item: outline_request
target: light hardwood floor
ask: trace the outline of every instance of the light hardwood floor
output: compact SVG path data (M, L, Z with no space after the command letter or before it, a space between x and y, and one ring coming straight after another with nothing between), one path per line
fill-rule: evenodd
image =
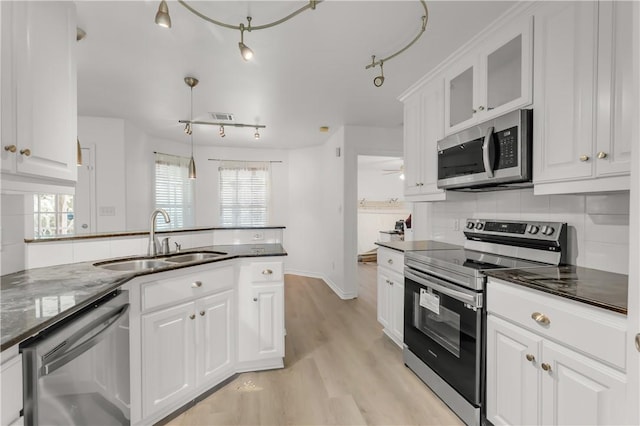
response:
M291 275L285 278L286 342L285 369L238 374L231 382L171 421L169 425L236 425L241 424L288 425L416 425L421 424L448 425L461 424L460 420L403 364L401 350L384 335L376 319L375 282L370 282L371 273L375 271L375 264L369 264L363 273L369 276L366 283L358 284L371 294L352 300L340 300L322 280Z

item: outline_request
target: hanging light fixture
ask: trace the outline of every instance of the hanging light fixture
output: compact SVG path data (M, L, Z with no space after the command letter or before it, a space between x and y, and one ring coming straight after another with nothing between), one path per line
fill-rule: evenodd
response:
M191 150L191 155L188 168L188 175L189 179L196 179L196 169L195 162L193 154L193 140L192 129L191 124L193 120L193 89L199 82L199 80L193 77L185 77L184 80L186 84L190 87L190 120L187 124L188 128L188 132L186 127L184 132L190 136Z
M79 142L79 138L77 138L77 166L82 166L83 162L81 146Z
M171 28L171 19L169 13L168 6L165 0L161 0L157 13L155 17L155 23L160 26L166 28Z
M258 130L258 127L255 127L255 131L256 130L254 134L254 138L257 140L258 139L260 139L260 134Z
M249 47L244 44L243 35L245 30L245 26L241 23L239 27L241 35L241 39L239 43L239 47L242 58L247 61L253 58L254 53ZM252 17L247 17L248 24L247 31L251 32L251 23Z

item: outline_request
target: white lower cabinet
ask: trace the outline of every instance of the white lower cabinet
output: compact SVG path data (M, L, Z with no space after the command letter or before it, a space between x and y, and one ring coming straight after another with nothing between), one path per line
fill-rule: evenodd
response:
M238 370L243 371L251 370L260 365L264 368L279 368L283 367L284 347L284 281L281 262L255 262L241 265L238 293L239 326L238 335Z
M404 322L404 279L403 272L404 257L403 253L381 247L378 247L378 254L377 285L377 316L378 322L384 327L383 331L398 345L402 347L404 334L403 332Z
M230 290L207 297L199 301L196 305L198 320L196 324L197 329L196 338L196 346L202 349L196 355L196 384L199 386L220 378L233 368L234 358L235 328L234 307L234 292Z
M2 361L0 367L0 425L5 425L22 423L22 419L20 413L23 407L23 382L22 359L22 354L18 353L18 348L16 344L15 346L7 349L2 353Z
M487 419L495 425L558 425L621 424L625 423L626 375L622 368L617 367L620 353L624 357L624 332L621 340L617 338L624 329L624 319L603 310L549 296L533 291L518 290L517 285L489 281L487 293L488 309L487 330L486 389ZM605 341L607 346L595 355L591 353L587 345ZM523 312L523 317L513 316L513 312ZM528 315L531 310L535 315ZM542 320L534 320L531 316Z

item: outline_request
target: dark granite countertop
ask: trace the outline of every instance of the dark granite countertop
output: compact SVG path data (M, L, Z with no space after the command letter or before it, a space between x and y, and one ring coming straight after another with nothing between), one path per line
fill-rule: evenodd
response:
M620 274L570 265L565 266L509 270L490 270L485 272L489 277L493 277L519 285L581 302L627 315L628 276Z
M280 244L249 244L245 245L222 245L194 248L181 252L186 253L196 251L213 251L226 253L226 255L202 261L179 264L174 264L140 272L130 272L114 271L94 266L98 261L78 263L31 269L2 276L0 288L0 350L3 351L87 306L135 277L150 274L243 257L286 256L286 252ZM131 257L118 260L134 259Z
M457 249L462 248L462 246L431 240L419 240L417 241L400 241L378 242L374 243L380 246L402 252L411 251L438 250L447 249Z

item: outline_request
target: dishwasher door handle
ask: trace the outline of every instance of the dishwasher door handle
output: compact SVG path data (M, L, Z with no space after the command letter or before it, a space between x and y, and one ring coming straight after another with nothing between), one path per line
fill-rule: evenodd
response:
M108 314L92 323L91 325L99 324L102 328L90 338L76 346L70 348L41 367L40 376L45 376L52 373L74 359L78 357L91 348L102 341L106 336L106 332L124 316L128 313L130 305L128 303L123 305L117 311ZM89 329L84 328L80 330L74 335L69 338L66 342L74 342L79 340L85 335L99 327L94 326ZM46 359L43 356L43 361Z

